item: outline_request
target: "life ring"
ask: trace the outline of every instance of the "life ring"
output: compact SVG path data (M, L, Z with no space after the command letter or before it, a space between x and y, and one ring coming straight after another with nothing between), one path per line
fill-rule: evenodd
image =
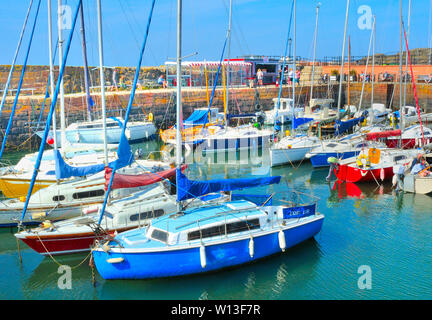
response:
M358 167L361 167L370 166L370 164L369 157L364 154L360 154L357 159L356 161L356 165L357 163ZM364 162L361 160L366 160L366 163L362 163Z

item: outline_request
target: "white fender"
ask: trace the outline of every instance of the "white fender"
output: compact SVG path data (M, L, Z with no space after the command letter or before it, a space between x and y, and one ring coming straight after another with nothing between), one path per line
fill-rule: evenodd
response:
M385 169L381 168L380 173L380 178L383 182L384 181L385 175L384 170Z
M251 258L253 258L254 254L254 241L252 235L249 242L249 253Z
M282 251L284 252L286 248L286 244L285 235L283 231L281 229L280 232L278 234L279 245Z
M206 259L205 246L202 244L200 247L200 259L202 268L205 268L206 266Z
M131 133L129 128L126 128L125 133L126 138L129 140L131 139Z
M394 188L397 184L397 176L398 175L394 174L392 180L392 184Z

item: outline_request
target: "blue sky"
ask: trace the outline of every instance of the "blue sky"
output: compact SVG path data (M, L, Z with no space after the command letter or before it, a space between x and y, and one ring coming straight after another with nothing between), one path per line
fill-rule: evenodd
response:
M279 56L283 54L292 0L233 0L233 23L231 57L249 54L272 55ZM135 66L146 26L151 0L102 0L105 66ZM186 60L219 60L228 25L228 12L229 0L183 0L183 51L185 55L198 51L197 55ZM358 21L361 16L357 11L361 5L369 6L376 17L376 53L392 53L399 50L399 0L350 0L348 33L351 37L352 55L366 55L369 43L370 30L361 30L358 26ZM143 65L161 65L168 59L176 56L176 10L177 0L156 0L155 8ZM317 57L339 56L341 52L346 5L346 0L321 0L317 46ZM11 64L24 19L30 0L5 1L1 0L4 4L0 13L0 34L2 41L2 50L0 50L0 64ZM316 1L297 0L297 55L311 58L313 54L313 35L315 24ZM430 0L417 0L413 1L411 21L410 48L429 47L429 30ZM36 65L48 65L47 14L47 0L42 0L41 8L28 64ZM98 65L96 0L84 0L88 58L90 66ZM79 28L77 24L68 65L82 65ZM18 61L19 65L23 62L37 1L33 0L34 4ZM56 24L57 0L52 0L54 36L53 41L57 39ZM408 0L403 0L404 19L407 24ZM73 12L78 0L63 0L64 4L70 5ZM65 39L69 31L64 33Z

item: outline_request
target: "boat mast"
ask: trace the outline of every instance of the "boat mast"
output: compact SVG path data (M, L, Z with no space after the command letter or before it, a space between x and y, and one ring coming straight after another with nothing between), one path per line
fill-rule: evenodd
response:
M345 23L344 34L342 51L341 62L340 76L339 87L338 99L337 110L337 119L340 119L340 112L342 93L343 75L344 63L344 59L345 49L346 39L347 27L349 11L349 6L350 0L347 0L346 14Z
M66 145L66 138L65 131L66 127L65 116L64 91L64 85L63 76L62 74L60 89L60 118L61 138L61 142L62 150ZM58 0L58 38L59 60L59 69L63 68L62 67L63 49L63 38L62 33L63 29L62 25L62 0Z
M50 83L51 99L54 95L54 70L53 63L52 42L52 23L51 4L51 0L47 0L48 4L48 32L49 38L48 36L49 48L49 58L50 76L49 74L50 79ZM53 114L52 125L53 129L54 149L54 150L58 150L57 142L56 125L56 116L55 109L54 107ZM59 183L59 179L56 178L56 183Z
M364 74L362 81L362 88L359 101L359 112L362 108L362 106L364 91L365 85L369 62L370 54L372 45L373 37L373 31L375 27L375 19L373 19L373 24L371 32L369 45L368 49L368 53L366 61L365 69ZM374 115L372 114L371 117L372 120L371 121L373 122ZM371 112L373 113L373 110L371 105Z
M14 69L16 61L22 41L31 9L32 8L33 0L31 0L28 8L27 12L21 32L17 47L16 49L7 80L4 88L3 95L0 106L0 115L1 115L4 104L6 100L6 98Z
M89 74L88 70L87 53L86 46L85 27L83 11L83 6L81 6L80 13L80 30L81 34L82 50L84 66L84 80L85 84L86 96L87 115L88 121L92 121L91 110L91 98L89 88Z
M406 59L405 66L406 66L405 70L404 89L404 95L403 106L406 106L406 101L407 85L408 65L408 54L406 54ZM408 15L407 35L407 40L409 45L410 26L411 14L411 0L409 0ZM405 127L405 116L403 113L403 109L402 112L400 110L401 116L401 129L402 131ZM402 37L401 40L401 58L403 53L402 44Z
M103 123L103 132L104 154L104 163L107 167L108 163L107 139L106 122L106 116L105 93L105 83L103 65L104 61L103 50L103 43L102 24L101 1L97 0L98 24L98 32L99 54L100 76L101 98L102 115Z
M182 30L182 0L177 0L177 63L177 85L176 108L176 161L177 171L181 170L182 156L182 147L181 124L181 116L182 110L181 101L182 103L181 94L181 56L182 42L181 44L182 36L181 32ZM181 212L181 203L177 201L177 210ZM178 180L176 186L177 194L179 194L178 185Z
M293 83L292 93L293 97L292 112L292 122L291 120L292 126L292 134L294 137L295 133L294 123L295 113L295 92L296 72L296 0L294 0L293 20L293 73L293 79L292 83Z
M321 3L319 2L316 7L316 19L314 37L314 44L313 59L312 72L311 83L311 87L310 100L314 99L313 98L314 77L315 69L316 50L317 36L318 24L319 10Z
M350 36L348 36L348 52L349 50L348 59L348 98L347 96L348 103L348 107L350 107L350 83L351 59L351 51Z
M226 70L227 74L226 78L227 80L226 86L227 88L226 92L225 109L224 116L225 130L227 127L227 117L229 96L230 80L230 57L231 37L231 33L232 13L232 0L230 0L229 19L228 31L227 36L228 40L227 57L227 68Z
M55 88L54 87L54 74L52 46L52 23L51 4L51 0L47 0L48 4L48 30L49 38L48 36L49 48L50 78L50 85L51 97L53 97ZM56 122L55 109L53 112L53 119L52 124L53 128L54 150L57 150L57 145L56 126Z

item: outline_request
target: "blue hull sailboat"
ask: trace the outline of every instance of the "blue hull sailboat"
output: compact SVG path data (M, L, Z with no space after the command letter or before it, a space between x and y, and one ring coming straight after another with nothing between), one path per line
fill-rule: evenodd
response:
M155 219L147 229L138 229L119 234L114 240L93 250L93 255L95 264L100 275L105 279L144 279L187 275L219 270L252 262L286 250L316 235L321 229L324 217L316 212L316 205L292 207L288 206L266 206L260 207L248 201L241 200L228 202L222 205L189 210L180 215L174 214Z

